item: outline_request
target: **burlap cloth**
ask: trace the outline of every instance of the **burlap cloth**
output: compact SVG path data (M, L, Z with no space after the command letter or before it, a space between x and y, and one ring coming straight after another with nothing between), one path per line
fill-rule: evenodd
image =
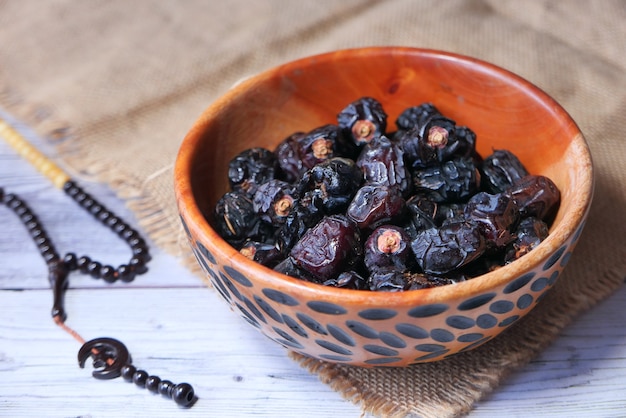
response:
M332 365L292 355L294 359L365 410L381 416L445 417L466 414L476 400L495 388L507 374L525 364L550 343L575 316L605 298L622 284L626 273L626 235L625 200L626 162L626 1L597 1L404 0L284 1L138 1L0 0L0 106L21 118L58 145L59 158L76 173L106 182L127 200L154 241L164 249L183 258L186 251L172 190L173 164L180 141L201 111L238 79L294 58L341 48L376 45L402 45L441 49L478 57L514 71L551 93L572 115L589 141L596 168L595 198L586 230L566 272L540 306L501 337L474 351L440 362L399 369L366 369Z

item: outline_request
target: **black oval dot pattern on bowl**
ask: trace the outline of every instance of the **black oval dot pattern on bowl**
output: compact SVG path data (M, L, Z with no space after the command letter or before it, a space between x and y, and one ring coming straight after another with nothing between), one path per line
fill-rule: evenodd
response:
M219 295L225 300L230 303L232 299L231 295L230 294L223 284L214 273L213 273L210 280L213 286L218 292Z
M311 309L319 313L330 315L342 315L347 314L348 310L341 306L333 303L322 301L311 301L306 304Z
M184 224L193 253L215 289L224 300L233 306L243 319L266 334L269 338L289 349L324 360L341 363L386 366L405 364L408 355L410 363L426 362L448 357L456 353L470 350L490 340L501 330L516 322L530 309L541 300L556 281L562 269L569 261L572 251L571 243L579 238L581 227L567 245L563 246L536 269L518 277L499 290L491 291L451 304L437 303L413 307L401 312L387 308L374 308L360 309L322 300L301 301L285 292L270 288L259 288L251 278L229 265L222 265L202 243L194 240ZM424 324L439 324L430 327Z
M509 283L503 290L503 294L509 294L514 292L520 289L528 284L535 276L535 272L531 272L523 275Z
M284 323L289 327L291 331L303 338L308 338L308 334L304 328L295 320L289 316L284 314L283 317Z
M379 334L380 340L388 346L396 348L404 348L408 345L402 338L394 334L389 332L384 331Z
M366 338L373 339L379 338L379 333L375 330L369 326L359 321L351 320L346 321L346 326L353 332L358 335Z
M472 343L480 340L484 338L484 334L480 333L467 333L469 334L464 334L459 336L456 341L467 343Z
M359 316L364 319L369 320L383 320L390 319L396 316L397 312L393 310L389 309L367 309L359 312Z
M229 266L224 266L224 270L228 275L231 278L235 281L243 286L248 287L252 287L253 285L251 281L241 273L235 269Z
M396 350L386 347L378 345L370 344L364 344L363 349L371 353L383 356L389 357L393 357L398 356L399 352Z
M540 277L532 283L530 287L533 292L539 292L544 290L549 284L549 278L547 277Z
M570 243L570 244L574 243L575 244L578 240L581 234L584 229L586 222L586 220L584 223L583 221L574 234Z
M484 305L489 302L496 297L496 293L491 292L489 293L480 295L469 299L465 301L458 305L458 309L462 311L470 310Z
M205 258L207 261L213 265L217 263L214 256L213 255L202 243L198 242L196 242L196 246L197 246L200 252Z
M354 338L345 331L339 327L331 324L327 324L327 329L330 335L331 335L339 342L347 346L354 347L356 344Z
M445 329L443 329L437 328L439 329L434 329L430 331L430 337L435 341L445 343L450 342L455 340L455 335L451 332Z
M232 295L241 301L245 300L244 299L237 287L221 272L219 272L219 278L218 280L222 282L222 283L229 291Z
M210 266L207 263L206 258L201 257L198 251L194 247L192 251L197 261L201 267L203 271L207 274L211 274L212 270Z
M493 338L493 337L488 336L480 339L464 347L460 350L460 352L464 352L469 351L483 344Z
M271 300L285 306L296 306L300 303L294 298L282 292L276 290L270 289L262 289L262 293Z
M524 295L520 296L516 303L517 308L522 310L526 309L531 306L534 300L533 296L529 294L522 294Z
M280 323L284 323L283 318L280 313L276 310L268 303L260 297L256 295L254 295L253 299L260 308L271 318L276 321Z
M344 346L331 342L324 340L316 339L315 341L319 346L324 348L335 353L345 355L351 355L354 353L349 349L344 347Z
M328 333L323 325L322 325L314 319L307 315L303 313L297 313L296 316L301 322L304 326L313 331L319 334L323 335L327 335Z
M489 310L494 313L497 314L504 314L509 312L513 310L515 307L514 303L508 300L501 300L493 303L489 306Z
M246 309L242 307L239 303L235 302L234 305L238 308L241 313L244 320L245 320L256 328L261 328L261 326L258 322Z
M408 315L414 318L425 318L434 316L442 313L448 310L448 305L442 304L430 304L432 305L427 305L414 308L409 311Z
M282 337L281 338L276 340L282 344L293 348L305 348L298 341L282 329L275 327L273 327L274 332L275 332Z
M471 328L475 326L475 320L469 316L455 315L450 315L446 320L446 324L450 327L456 329L463 330Z
M264 323L267 323L267 321L263 315L256 306L249 299L245 298L244 298L244 302L249 312L250 312L259 320Z
M551 269L554 264L556 264L567 249L567 246L563 246L557 250L554 254L552 254L544 265L543 268L544 271Z
M369 359L365 361L366 364L371 365L386 365L393 366L393 362L394 363L401 361L403 359L400 357L394 357L386 358L382 357L384 358L379 358Z
M514 315L507 318L506 318L497 325L500 327L507 327L511 325L519 319L521 317L518 315Z
M328 354L320 354L319 357L322 360L326 360L339 363L346 362L346 363L351 361L352 357L336 355Z
M477 317L476 323L479 328L484 329L489 329L493 328L497 325L498 321L498 319L494 316L490 314L482 314Z
M396 325L396 330L401 334L407 337L415 339L424 339L429 338L430 334L428 331L423 328L413 324L403 323Z

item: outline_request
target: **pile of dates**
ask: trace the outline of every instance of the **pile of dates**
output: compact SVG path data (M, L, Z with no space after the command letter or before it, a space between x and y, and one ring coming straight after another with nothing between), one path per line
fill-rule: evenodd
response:
M476 152L476 135L470 128L457 125L430 103L408 108L395 120L396 130L388 130L388 117L380 103L372 97L363 97L347 105L337 116L337 123L320 126L308 132L297 132L282 140L275 149L253 148L243 151L230 161L228 174L230 190L221 197L209 219L223 238L247 257L286 275L329 286L376 291L400 291L426 288L458 282L489 272L522 257L545 239L560 204L560 191L548 177L530 174L516 156L507 150L496 150L484 159Z

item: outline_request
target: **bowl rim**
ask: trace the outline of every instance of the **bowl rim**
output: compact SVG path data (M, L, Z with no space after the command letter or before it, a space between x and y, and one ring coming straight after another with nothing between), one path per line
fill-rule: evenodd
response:
M287 293L298 292L303 294L303 298L328 301L340 300L342 305L359 305L372 307L389 306L415 306L434 303L442 303L484 293L505 285L546 260L563 245L583 224L591 204L594 186L594 171L589 148L580 129L565 109L543 90L522 77L506 69L480 59L452 52L433 49L398 46L351 48L322 53L301 58L273 67L239 81L209 105L194 122L181 144L174 166L174 187L179 213L185 213L188 227L213 244L211 251L219 252L219 257L245 275L250 275L265 283L267 287L278 289ZM254 87L258 83L282 73L288 73L313 61L317 63L335 59L338 53L353 56L379 54L415 54L437 59L449 60L474 65L479 71L487 71L505 80L510 84L524 87L525 92L531 92L535 100L539 101L552 111L555 117L568 121L568 133L573 136L570 147L574 147L574 152L583 159L582 166L581 186L576 194L578 198L545 240L527 255L494 271L473 278L469 280L439 287L398 292L381 292L335 288L305 281L278 273L245 257L223 240L204 217L195 201L190 177L194 152L202 138L202 133L211 122L212 117L220 113L235 98L242 92Z

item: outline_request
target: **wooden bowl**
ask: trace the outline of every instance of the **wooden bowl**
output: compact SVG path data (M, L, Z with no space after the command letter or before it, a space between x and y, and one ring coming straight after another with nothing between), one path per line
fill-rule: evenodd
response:
M564 109L549 96L529 82L505 70L479 60L445 52L397 47L344 50L305 58L273 68L239 83L206 109L184 139L175 165L175 190L180 214L193 252L214 287L235 312L274 341L291 350L325 361L362 366L401 366L438 360L476 347L493 338L527 314L553 285L569 260L588 213L593 191L592 161L582 133ZM459 283L435 288L394 293L351 290L327 287L284 276L247 259L223 240L202 214L211 213L216 202L228 189L227 170L229 160L244 149L257 146L273 149L283 138L296 131L306 131L327 123L336 123L336 115L348 103L362 96L372 96L382 103L392 123L404 108L432 101L443 114L476 131L478 152L487 156L494 149L507 149L516 154L531 173L548 176L560 188L562 201L548 238L527 255L493 272Z

